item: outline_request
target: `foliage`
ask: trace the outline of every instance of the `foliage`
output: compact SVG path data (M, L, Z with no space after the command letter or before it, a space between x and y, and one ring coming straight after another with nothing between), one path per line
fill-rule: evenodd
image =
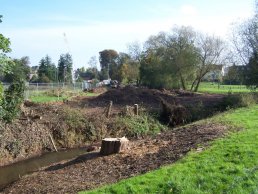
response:
M233 94L229 93L228 95L224 97L222 102L219 105L222 110L233 108L246 107L251 106L257 103L258 102L257 97L258 95L254 93L249 93Z
M3 121L7 122L11 122L19 113L20 109L20 106L24 99L24 95L25 85L23 81L15 81L4 91L3 98L0 105L0 117Z
M82 112L78 109L70 109L66 108L62 109L62 118L64 119L65 123L68 127L66 130L67 131L60 131L58 132L62 134L66 132L67 134L64 136L59 138L63 139L70 138L65 136L67 136L73 134L78 136L79 137L81 133L85 141L86 140L90 140L94 138L95 138L96 129L92 123L86 119Z
M145 135L148 135L157 133L165 129L166 127L159 123L157 119L156 119L152 116L145 113L141 114L143 115L133 116L130 115L118 117L115 122L114 126L111 126L116 129L113 131L117 131L122 130L124 135L127 137L141 137Z
M258 157L258 152L257 148L258 144L258 133L257 128L258 122L257 118L258 114L257 110L258 106L241 109L217 116L210 121L213 122L226 122L229 127L245 129L240 132L236 132L229 135L225 138L214 141L211 147L201 152L201 153L193 151L184 158L173 164L145 174L124 180L112 185L107 186L91 191L80 193L204 193L242 193L244 194L257 192L258 172L258 160L255 159Z
M190 113L185 107L181 105L171 104L167 103L163 98L161 101L162 109L161 107L160 119L168 125L172 126L172 127L180 125L185 124L190 121Z
M200 82L205 75L213 70L216 66L222 62L221 57L224 46L223 42L218 38L196 33L191 27L182 27L174 27L170 33L160 33L156 36L152 36L146 41L144 54L141 56L140 79L141 83L149 87L160 88L160 87L171 88L181 88L186 90L190 83L191 84L190 89L196 91L198 90Z
M68 53L66 54L64 54L60 55L60 58L58 62L58 81L61 82L65 82L72 83L72 63L73 65L72 56Z
M116 73L117 68L117 64L116 61L118 57L118 53L114 50L104 50L100 52L99 53L99 58L101 69L101 71L103 79L108 79L114 77Z
M41 83L45 83L55 81L57 80L57 74L56 76L57 70L55 65L54 62L53 64L51 59L47 54L46 57L42 58L39 63L38 76L38 81Z
M6 82L10 82L8 83L14 82L20 80L29 80L30 69L29 64L29 58L27 57L23 57L20 59L15 59L13 60L14 64L11 66L10 67L10 71L5 74L3 81Z
M249 59L248 65L247 63L245 74L244 72L244 81L247 86L251 89L256 90L258 87L258 51L254 53L253 52L253 56Z
M0 119L4 121L5 122L10 122L18 115L23 98L25 86L23 80L19 79L15 79L13 83L10 85L8 89L4 90L3 89L2 85L0 83ZM14 62L9 58L4 54L11 51L10 46L11 43L9 39L4 37L1 33L0 36L0 72L7 73L12 73L11 69L14 64ZM3 17L1 15L0 17L0 23L2 22L1 18Z
M245 68L246 70L245 66L236 66L235 64L232 66L228 67L228 71L226 75L223 78L223 82L224 84L228 84L232 85L230 84L236 85L243 84L244 82L244 78Z
M83 66L82 68L78 68L75 72L75 76L78 82L80 81L78 80L84 81L82 80L87 80L98 79L99 77L99 73L97 68L95 67L90 67L85 70L85 69Z
M225 45L221 39L217 37L200 34L199 35L197 39L196 44L198 51L197 53L199 61L196 70L196 75L191 87L191 90L193 90L196 92L198 91L200 82L204 77L208 73L214 70L216 70L216 68L220 68L219 70L220 72L222 67L225 62L225 60L222 56L223 52L224 49L225 51Z

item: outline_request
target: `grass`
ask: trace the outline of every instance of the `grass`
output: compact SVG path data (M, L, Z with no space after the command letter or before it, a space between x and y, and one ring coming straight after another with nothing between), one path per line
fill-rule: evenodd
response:
M29 98L32 102L40 103L53 102L63 101L64 99L68 99L72 97L73 95L82 96L95 96L99 95L99 94L87 92L88 93L82 92L71 92L67 91L68 94L66 95L60 95L59 97L50 93L46 92L40 92L32 94Z
M234 128L239 128L244 129L239 132L233 132L226 137L218 140L215 140L210 147L200 153L193 151L187 154L187 156L173 164L148 173L143 175L120 181L116 184L106 186L96 190L80 193L168 193L201 193L239 193L243 194L248 193L258 193L258 105L247 108L243 108L228 112L214 117L208 122L222 122Z
M33 102L40 103L51 102L64 101L62 100L67 99L67 97L59 97L59 98L55 96L40 95L38 96L34 96L30 97L30 100Z
M211 93L222 94L226 94L230 92L233 93L243 93L250 92L250 90L245 87L247 86L243 85L220 85L218 88L218 84L214 84L210 82L202 82L199 87L199 88L198 92L205 93Z

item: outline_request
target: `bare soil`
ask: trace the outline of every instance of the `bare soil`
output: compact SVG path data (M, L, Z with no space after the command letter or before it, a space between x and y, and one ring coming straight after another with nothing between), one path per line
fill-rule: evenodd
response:
M101 157L97 152L86 153L73 160L61 162L48 167L40 171L22 178L5 189L2 193L76 193L79 191L92 189L107 184L114 183L122 179L145 173L158 168L163 165L170 164L182 157L191 150L195 150L202 151L208 145L211 140L222 136L227 132L227 128L225 126L211 123L205 123L201 124L196 124L183 127L166 132L153 137L142 140L136 140L131 142L130 150L124 152L119 154Z

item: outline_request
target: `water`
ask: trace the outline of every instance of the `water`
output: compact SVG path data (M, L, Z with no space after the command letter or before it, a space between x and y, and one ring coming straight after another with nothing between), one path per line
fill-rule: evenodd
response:
M78 156L86 153L86 149L84 148L79 148L75 149L71 149L57 152L53 152L45 153L40 156L32 158L22 161L9 165L1 167L0 168L0 191L4 189L7 185L13 182L18 180L21 176L37 171L41 168L47 166L48 166L53 163L59 162L63 160L66 160L71 159Z

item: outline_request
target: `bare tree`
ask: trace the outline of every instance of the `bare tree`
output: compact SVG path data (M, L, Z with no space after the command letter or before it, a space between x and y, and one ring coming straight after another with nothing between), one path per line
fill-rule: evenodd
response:
M198 91L199 85L203 77L208 73L218 67L216 66L219 65L223 65L225 59L223 56L223 52L225 49L225 43L219 38L218 37L201 34L197 35L196 46L198 49L198 54L199 62L196 69L196 77L193 82L191 88L191 90Z

